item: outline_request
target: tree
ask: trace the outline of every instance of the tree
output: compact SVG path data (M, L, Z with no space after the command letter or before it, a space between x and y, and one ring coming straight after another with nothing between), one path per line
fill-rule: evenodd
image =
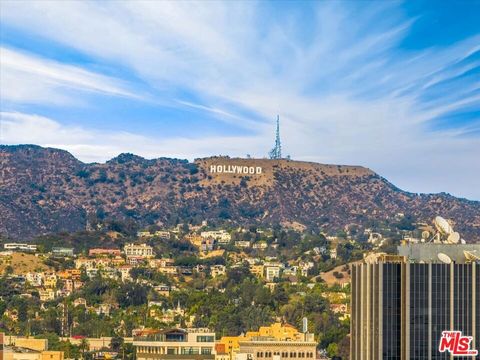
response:
M4 273L5 271L5 275L9 275L13 274L14 270L12 266L10 265L9 265L5 268Z
M328 356L331 357L338 355L338 345L335 343L330 343L327 347L326 351L327 351Z
M117 352L121 352L119 351L123 348L123 344L124 342L123 337L115 336L113 337L112 337L110 346L112 350L112 351Z
M86 360L85 359L85 354L88 350L89 348L89 344L86 338L83 338L80 343L79 346L80 349L82 354L82 359Z
M147 300L147 292L148 292L146 287L139 284L131 283L126 283L119 287L117 291L116 297L118 302L120 306L124 307L135 306L146 304Z

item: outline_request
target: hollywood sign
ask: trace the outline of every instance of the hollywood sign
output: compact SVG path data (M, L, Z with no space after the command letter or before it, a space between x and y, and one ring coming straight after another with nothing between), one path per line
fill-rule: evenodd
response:
M258 175L262 174L263 170L262 167L257 166L257 167L252 166L230 165L210 165L210 173L219 174L225 173L226 174L233 174L254 175Z

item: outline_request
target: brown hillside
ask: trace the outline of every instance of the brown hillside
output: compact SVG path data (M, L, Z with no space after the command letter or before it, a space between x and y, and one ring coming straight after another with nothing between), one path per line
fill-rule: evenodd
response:
M234 225L258 223L271 224L278 223L320 227L327 231L336 231L352 223L365 228L373 221L391 219L399 212L411 214L423 222L430 222L434 215L440 214L455 221L456 228L468 241L477 241L480 230L480 202L459 199L447 194L415 194L404 192L367 168L352 166L328 165L286 160L242 159L219 157L199 159L192 164L185 160L162 158L149 160L130 154L123 154L103 164L84 164L65 151L28 145L16 146L0 146L0 234L18 238L28 238L45 233L86 229L88 219L102 221L110 219L128 221L143 227L151 224L170 225L182 222L208 220L213 223L228 222ZM221 173L212 171L211 166L221 166ZM261 173L256 172L257 167L261 168Z

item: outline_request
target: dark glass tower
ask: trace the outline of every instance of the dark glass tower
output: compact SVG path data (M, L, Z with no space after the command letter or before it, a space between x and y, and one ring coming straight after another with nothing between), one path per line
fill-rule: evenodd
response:
M449 352L439 353L438 348L442 331L449 330L459 330L466 336L473 336L473 349L480 347L480 264L406 263L398 258L393 261L381 261L371 264L364 263L352 266L351 360L387 359L415 360L434 359L451 359ZM463 359L461 356L454 359Z

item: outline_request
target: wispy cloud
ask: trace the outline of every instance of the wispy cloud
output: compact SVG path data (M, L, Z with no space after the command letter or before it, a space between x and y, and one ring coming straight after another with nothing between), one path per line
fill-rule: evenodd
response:
M126 97L138 99L137 95L129 91L123 81L85 70L79 67L64 64L46 59L30 54L1 46L0 51L0 82L2 97L2 101L9 101L21 103L40 103L71 104L76 102L75 93L77 91L101 93L105 95Z
M480 199L480 193L474 183L480 175L477 156L480 151L479 139L475 132L479 118L444 129L438 119L458 112L480 108L478 72L480 35L464 39L453 45L415 50L402 49L401 42L409 34L418 18L405 18L397 2L376 2L363 7L350 2L320 2L282 11L266 2L212 2L208 3L176 2L67 2L45 1L28 3L8 1L2 3L1 21L16 30L31 33L87 55L106 67L128 69L146 83L153 98L174 107L180 106L205 114L232 126L250 130L250 136L235 137L230 131L204 140L187 131L189 137L160 138L159 144L147 136L136 138L134 124L126 135L129 141L118 142L120 134L111 123L111 131L102 134L100 143L80 134L98 134L98 130L81 127L79 135L60 145L86 160L103 159L122 151L133 151L149 157L170 155L193 158L197 156L222 153L241 156L248 152L260 157L267 152L274 132L265 122L280 113L285 148L294 158L335 163L356 163L372 167L403 188L416 191L447 191ZM120 96L131 96L132 91L122 81L86 71L77 66L48 62L47 70L41 67L47 59L39 63L25 64L20 71L10 65L8 85L18 79L27 83L17 91L42 84L34 93L37 101L65 101L63 87L73 86L90 91ZM24 138L17 136L19 120L13 121L9 114L10 130L3 133L3 141L13 143ZM12 101L28 102L27 90L16 96L14 85L9 85ZM52 132L74 131L62 125L61 118L51 117L57 126ZM39 81L22 80L22 73L27 73ZM94 151L94 146L107 146L101 151Z

